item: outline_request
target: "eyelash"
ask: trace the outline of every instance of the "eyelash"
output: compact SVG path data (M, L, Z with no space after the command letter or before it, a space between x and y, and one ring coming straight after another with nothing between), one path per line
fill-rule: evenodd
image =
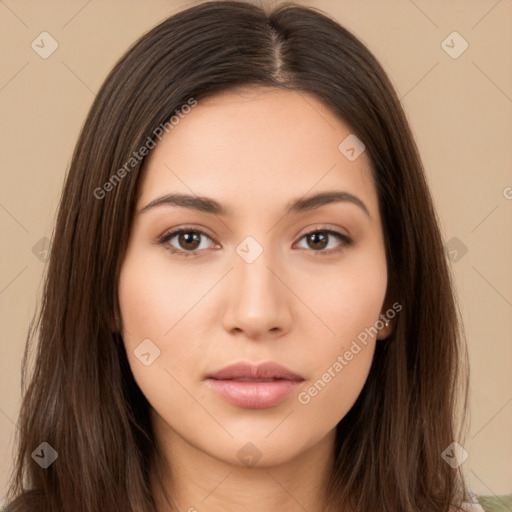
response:
M185 251L177 249L166 242L168 242L177 235L191 232L211 238L204 232L194 228L184 227L170 232L164 233L157 241L158 244L163 245L165 249L176 255L186 257L197 257L201 251ZM318 228L302 235L299 241L308 236L315 233L326 233L332 235L342 243L335 249L317 251L311 250L311 252L316 256L327 256L337 253L341 253L344 249L352 244L352 240L347 236L331 229Z

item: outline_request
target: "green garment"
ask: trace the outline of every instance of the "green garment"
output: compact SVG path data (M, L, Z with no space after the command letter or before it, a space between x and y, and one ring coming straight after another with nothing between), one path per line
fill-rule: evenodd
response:
M478 496L478 500L485 512L512 512L512 494L507 495L483 496Z

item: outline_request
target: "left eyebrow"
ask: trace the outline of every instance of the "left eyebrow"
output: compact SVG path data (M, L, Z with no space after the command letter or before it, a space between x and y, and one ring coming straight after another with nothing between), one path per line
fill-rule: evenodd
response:
M232 215L231 211L215 200L209 197L174 193L171 193L153 200L136 213L140 214L152 208L163 205L168 205L182 207L202 212L225 216ZM287 213L295 214L320 208L322 206L338 202L352 203L360 208L370 217L371 216L364 202L356 196L350 193L342 191L330 191L316 194L310 197L295 199L286 205Z
M297 213L312 210L328 204L339 202L346 202L354 204L360 208L370 217L371 217L368 209L362 200L350 193L342 191L340 192L333 191L331 192L323 192L309 197L297 199L287 205L289 213Z

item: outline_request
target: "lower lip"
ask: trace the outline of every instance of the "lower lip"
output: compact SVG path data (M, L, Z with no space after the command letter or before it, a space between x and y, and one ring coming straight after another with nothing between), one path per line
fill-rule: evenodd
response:
M208 379L209 385L219 394L230 403L240 407L252 409L259 409L272 407L277 405L287 398L292 393L293 393L302 382L283 379L268 382L260 381L247 381L225 380Z

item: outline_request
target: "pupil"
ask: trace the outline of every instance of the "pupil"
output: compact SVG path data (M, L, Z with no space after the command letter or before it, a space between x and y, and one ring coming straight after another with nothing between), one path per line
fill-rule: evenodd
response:
M179 241L181 245L185 248L192 249L196 249L199 244L199 237L197 233L191 232L181 233ZM189 245L192 244L192 246Z
M310 235L310 241L312 241L314 245L313 244L313 248L320 248L320 249L324 248L327 244L327 236L323 233L314 233ZM320 242L320 246L318 243L316 242Z

